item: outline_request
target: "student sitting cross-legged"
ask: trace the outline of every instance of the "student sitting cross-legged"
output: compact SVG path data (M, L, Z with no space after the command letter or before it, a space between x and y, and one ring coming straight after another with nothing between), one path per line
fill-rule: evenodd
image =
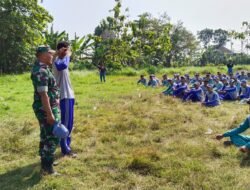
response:
M168 87L165 91L161 92L165 95L168 96L172 96L173 95L174 81L172 79L168 79L169 86Z
M181 82L174 87L173 90L173 95L174 97L183 98L185 92L188 88L185 77L182 76L181 78Z
M145 75L141 75L139 80L138 80L137 84L143 84L141 85L147 86L147 81L145 77L143 76Z
M194 84L194 88L190 89L192 90L186 91L186 92L183 98L183 101L201 102L203 101L204 97L204 93L200 86L200 83L199 82L195 82Z
M226 87L220 96L221 99L224 100L235 100L237 99L237 95L238 95L237 89L235 85L235 80L231 79L230 81L230 85Z
M241 84L241 88L240 89L238 98L239 100L246 99L250 98L250 86L247 85L247 81L246 80L242 80Z
M219 96L217 92L213 90L213 86L211 85L207 85L207 90L206 97L204 102L202 102L202 105L209 107L214 107L220 105L220 100Z

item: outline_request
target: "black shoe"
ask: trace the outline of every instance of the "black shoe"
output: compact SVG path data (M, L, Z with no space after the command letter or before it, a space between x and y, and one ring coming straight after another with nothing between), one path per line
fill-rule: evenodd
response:
M41 162L41 174L44 175L58 175L58 173L54 170L53 165L53 163L51 162L46 161L48 160L42 159Z

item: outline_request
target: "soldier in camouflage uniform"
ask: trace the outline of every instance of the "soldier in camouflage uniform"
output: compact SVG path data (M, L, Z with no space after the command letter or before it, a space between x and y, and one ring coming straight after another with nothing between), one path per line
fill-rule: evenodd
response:
M59 94L59 90L57 86L56 81L49 67L52 63L53 55L54 51L47 46L41 46L37 48L37 60L32 69L31 78L33 83L34 89L34 98L33 109L37 118L39 122L40 128L40 143L39 152L41 159L41 169L42 173L47 174L51 174L55 173L53 169L54 154L57 146L59 142L58 138L54 136L52 132L54 123L59 121L60 119L59 100L60 96Z

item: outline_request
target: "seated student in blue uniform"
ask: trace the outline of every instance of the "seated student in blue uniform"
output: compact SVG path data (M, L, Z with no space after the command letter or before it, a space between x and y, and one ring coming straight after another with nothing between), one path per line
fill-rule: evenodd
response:
M200 74L199 73L195 73L194 78L193 77L190 81L191 84L194 84L196 82L200 82L201 78L200 79Z
M235 77L234 77L231 79L235 80L235 84L237 89L238 94L239 93L241 86L241 81Z
M218 91L219 95L221 95L225 93L225 91L223 91L227 88L225 87L228 87L228 82L226 78L224 76L222 79L223 87L219 90Z
M148 85L148 86L153 87L157 87L158 85L158 83L154 76L154 75L151 74L149 78Z
M242 135L241 133L245 132L250 126L250 116L247 116L247 117L238 127L231 130L223 134L220 134L216 136L216 139L219 140L224 139L222 138L229 137L230 139L230 141L225 141L224 144L227 145L228 145L232 144L238 147L240 147L239 151L246 153L246 152L249 153L250 151L250 136Z
M247 80L250 81L250 72L248 72L247 75Z
M208 82L207 80L204 80L202 85L201 86L202 90L203 90L205 96L207 94L207 90Z
M213 86L211 85L207 85L207 93L205 99L204 103L203 101L202 104L203 105L209 107L214 107L220 105L220 98L218 94L218 93L213 90Z
M181 80L180 83L175 86L174 85L173 91L173 95L174 97L183 98L185 92L188 88L185 77L181 76Z
M230 80L230 85L226 87L222 93L221 92L220 98L223 100L236 100L238 95L236 86L235 85L235 80L231 79L233 80Z
M201 102L204 100L204 95L203 91L200 86L200 83L199 82L195 82L194 84L194 88L190 89L192 90L186 91L186 92L183 98L183 101Z
M186 83L189 84L191 80L189 74L185 74L184 76L186 80Z
M168 87L165 91L161 92L165 95L168 96L172 96L173 95L174 81L172 79L168 79L169 86Z
M241 73L238 77L238 78L240 81L244 80L248 80L248 78L246 74L245 75L245 71L241 71Z
M241 84L241 88L240 89L238 98L239 100L246 99L250 98L250 86L247 85L247 81L246 80L242 80Z
M166 86L167 87L169 85L168 78L166 74L165 73L162 77L162 86Z
M137 84L143 84L141 85L147 86L147 81L145 77L143 76L145 75L141 75L139 80L138 80Z
M209 81L208 82L208 84L213 85L214 85L214 82L211 76L211 73L207 73L204 79L205 80Z
M174 74L173 82L176 84L179 84L181 81L180 76L177 72L176 74Z
M221 82L223 77L221 72L217 72L217 77L218 77Z
M223 84L219 79L218 77L214 77L214 89L216 92L220 92L218 91L222 90L223 86Z

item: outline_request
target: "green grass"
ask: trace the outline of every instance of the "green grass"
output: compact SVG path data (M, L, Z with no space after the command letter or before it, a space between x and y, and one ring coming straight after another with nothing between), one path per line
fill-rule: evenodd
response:
M87 189L98 189L102 190L111 189L160 189L250 189L249 175L250 158L240 152L234 147L225 148L222 144L214 139L215 134L223 132L238 125L250 111L247 105L240 105L236 102L227 102L218 107L211 109L202 107L198 104L182 103L178 100L170 97L163 97L159 95L163 88L154 89L137 86L136 82L139 77L134 75L126 76L126 72L115 75L108 76L106 84L101 84L96 72L72 72L71 77L76 96L75 117L75 129L73 133L73 148L78 154L78 158L74 159L61 157L58 148L57 157L60 163L55 169L63 175L56 177L48 176L40 178L39 172L40 168L38 152L39 132L38 124L31 107L33 95L33 88L28 74L13 76L9 75L0 77L0 152L0 190L7 190L15 189L19 190L30 189ZM216 72L216 68L184 68L159 71L159 77L162 73L185 72L191 72L209 70ZM204 134L210 129L214 132L210 135ZM138 75L145 71L135 71ZM244 66L244 70L250 68Z

